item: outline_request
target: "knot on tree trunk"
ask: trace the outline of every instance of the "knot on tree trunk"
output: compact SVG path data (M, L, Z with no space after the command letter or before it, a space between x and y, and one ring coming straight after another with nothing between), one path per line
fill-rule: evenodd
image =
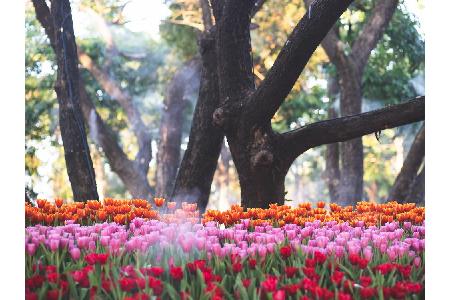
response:
M274 157L272 153L268 150L261 150L254 155L251 160L252 166L254 168L263 167L267 167L272 165Z
M223 127L224 127L226 119L225 114L225 110L221 107L220 107L216 109L213 114L213 123L217 126L222 128Z

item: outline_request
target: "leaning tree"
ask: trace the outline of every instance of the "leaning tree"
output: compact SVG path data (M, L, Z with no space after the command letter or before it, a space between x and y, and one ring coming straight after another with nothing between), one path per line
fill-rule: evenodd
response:
M267 207L271 203L284 203L284 182L287 171L295 159L307 150L321 145L346 141L385 129L419 121L424 119L425 97L420 97L404 103L377 110L314 123L285 133L274 132L271 125L271 119L284 101L313 53L341 15L353 1L349 0L316 0L309 6L306 14L296 25L262 83L256 89L254 79L251 48L250 29L250 20L256 9L265 1L240 0L210 1L202 1L205 20L210 25L208 30L203 33L199 43L202 60L202 72L199 97L190 134L190 140L178 174L173 197L190 201L198 201L200 209L205 209L207 202L203 194L207 186L209 195L208 175L214 171L224 135L227 139L240 182L242 203L243 207Z
M91 199L98 199L94 168L92 162L88 145L82 114L80 88L80 79L77 61L77 53L70 5L69 1L51 1L51 9L47 9L47 13L43 21L56 30L52 30L50 37L50 43L56 55L58 69L55 90L57 95L59 107L59 123L63 144L68 176L72 187L73 195L75 201L85 201Z

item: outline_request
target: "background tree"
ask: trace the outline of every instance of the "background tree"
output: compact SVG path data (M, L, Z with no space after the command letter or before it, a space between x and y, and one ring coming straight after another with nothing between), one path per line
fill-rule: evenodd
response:
M421 177L425 174L418 174L424 160L425 150L425 126L423 125L416 136L404 162L403 166L394 183L388 197L388 200L395 200L402 203L406 202L408 198L414 198L413 202L419 203L423 198L420 186ZM418 189L413 188L417 184ZM414 191L410 196L410 194L413 189ZM424 166L422 172L424 173Z
M46 18L41 20L47 24L49 29L47 34L52 36L51 43L56 55L58 69L55 87L59 105L59 122L64 149L65 158L69 179L71 183L74 199L76 201L84 201L90 199L98 199L95 178L95 173L93 167L84 126L82 119L80 107L78 63L76 47L71 14L71 10L69 1L52 1L52 9L47 11Z
M423 70L424 54L424 42L417 30L418 24L401 4L395 12L389 25L381 35L379 41L368 59L361 82L362 95L365 102L360 102L366 106L377 106L379 102L389 104L399 103L398 99L407 99L418 95L410 81ZM323 42L324 47L328 47L328 51L333 51L333 42L339 43L344 48L344 52L351 48L361 36L365 25L374 16L370 14L370 8L375 6L375 1L358 1L354 6L350 8L347 15L336 24L334 38L339 37L339 41L333 41L332 37L327 36L328 42ZM339 159L347 155L340 151L337 144L327 145L327 180L329 187L330 200L334 202L339 200L338 194L339 184L343 185L345 181L340 181L341 173L339 166ZM339 110L339 85L336 78L341 74L334 69L340 66L330 58L334 68L329 68L329 76L328 95L331 101L328 111L330 117L338 116ZM372 187L376 187L375 178L377 174L368 174L364 173L364 178L368 178L370 182L365 182L368 193ZM364 154L368 151L369 144L364 143ZM355 163L355 156L351 156L350 162ZM365 159L365 169L367 163ZM377 4L379 8L381 4Z
M158 63L158 51L149 55L144 53L144 58L129 51L117 48L111 28L112 24L117 24L125 21L117 17L120 13L120 6L109 11L103 3L99 2L93 7L81 3L81 9L87 11L100 29L101 41L91 40L81 43L79 59L81 63L95 79L98 85L93 87L93 93L101 95L100 103L102 107L108 98L118 103L119 107L113 104L111 108L118 114L124 113L136 138L139 147L134 159L130 159L128 154L120 147L117 135L110 128L123 129L124 124L114 124L114 120L107 123L97 111L87 89L92 89L83 84L80 92L82 108L85 120L90 127L91 135L102 151L107 157L112 170L119 176L132 195L139 198L147 198L152 192L147 176L152 155L150 131L144 123L141 113L134 95L141 95L147 92L148 84L157 79L149 74L156 74L155 69L162 63ZM168 112L179 109L171 103L181 102L185 95L173 90L183 88L183 84L179 82L167 93L179 98L171 101L167 107ZM48 10L44 1L34 1L38 18L47 29L50 25L42 22ZM105 44L104 56L100 55L103 51L99 51L103 43ZM99 15L99 11L107 11L105 18ZM91 84L92 80L85 76L85 81ZM142 61L148 61L151 65L146 64ZM135 69L136 64L142 66ZM123 64L132 68L123 67ZM100 61L98 65L94 60ZM180 79L179 75L176 80Z

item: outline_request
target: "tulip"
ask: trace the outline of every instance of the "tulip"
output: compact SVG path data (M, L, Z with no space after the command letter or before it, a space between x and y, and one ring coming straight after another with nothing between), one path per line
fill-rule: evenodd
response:
M35 254L37 248L36 244L32 243L28 243L27 245L26 243L26 250L29 255L32 256Z
M419 266L420 268L421 263L421 259L418 255L417 257L415 257L413 262L414 266L418 268Z
M73 260L78 260L80 257L80 249L78 248L73 248L69 250L71 256Z
M57 250L58 250L60 242L60 240L58 239L51 239L49 242L50 248L52 252L53 250L53 252Z

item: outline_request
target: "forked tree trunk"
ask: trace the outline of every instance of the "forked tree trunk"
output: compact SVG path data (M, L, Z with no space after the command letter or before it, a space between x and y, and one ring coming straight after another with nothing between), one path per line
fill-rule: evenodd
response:
M95 175L89 149L79 102L79 84L78 59L71 14L70 3L68 0L51 1L51 14L55 30L55 47L58 67L57 78L55 85L59 106L59 121L67 170L75 201L84 201L98 198Z

